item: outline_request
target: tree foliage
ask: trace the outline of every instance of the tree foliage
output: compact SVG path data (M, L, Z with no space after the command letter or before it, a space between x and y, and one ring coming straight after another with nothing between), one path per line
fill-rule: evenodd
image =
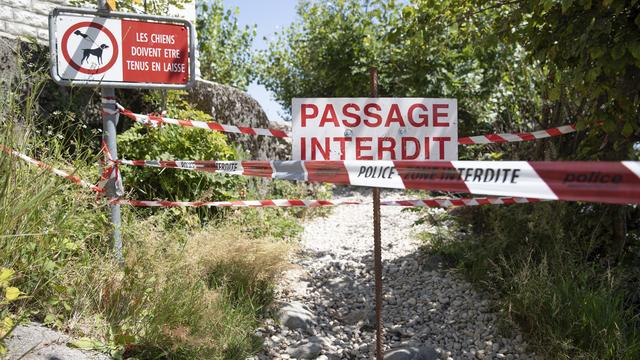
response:
M209 2L199 1L197 5L197 18L196 22L197 28L200 71L203 78L236 87L245 90L253 79L254 75L253 55L251 46L256 34L255 26L239 26L237 17L239 9L231 10L225 8L222 0L214 0Z
M535 130L576 122L580 131L574 135L534 142L460 147L460 159L525 160L638 160L640 135L640 0L408 0L336 0L331 2L301 1L298 10L299 21L286 30L261 55L259 79L287 109L293 97L369 96L368 67L378 67L380 96L450 97L458 99L459 135ZM447 224L461 230L440 249L450 253L469 274L506 295L505 309L551 357L613 359L637 357L640 339L637 335L638 294L640 233L639 208L578 203L550 203L506 208L462 209ZM553 308L565 312L558 322L548 317Z
M526 144L519 148L515 158L527 155L530 159L556 157L600 158L604 152L610 158L630 158L633 144L638 140L639 77L638 44L640 33L637 0L596 2L559 0L501 1L457 0L417 0L406 2L371 0L364 3L356 0L339 0L331 2L302 1L298 9L299 21L283 32L262 55L260 82L275 93L276 99L288 109L292 96L368 96L368 67L377 66L380 76L380 95L387 96L455 97L459 100L460 133L467 136L492 130L515 131L552 126L577 121L581 129L590 128L590 136L577 147L573 144L547 145L536 148ZM601 152L602 138L612 151ZM464 154L471 157L481 154Z
M530 64L543 69L546 79L544 89L549 100L558 103L559 108L576 118L579 128L593 127L582 151L591 158L606 159L623 159L633 157L632 144L638 141L640 106L640 2L636 0L608 0L602 1L580 0L540 0L514 2L500 12L494 23L495 30L505 41L518 42L526 51Z

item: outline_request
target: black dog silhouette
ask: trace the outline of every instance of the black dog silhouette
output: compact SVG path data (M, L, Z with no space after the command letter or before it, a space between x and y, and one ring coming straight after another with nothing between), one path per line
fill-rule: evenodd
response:
M83 60L88 60L91 55L97 56L96 57L99 65L103 64L102 63L102 54L104 49L108 48L107 44L103 44L98 47L99 48L91 49L83 49L83 56L81 60L81 64L85 61Z

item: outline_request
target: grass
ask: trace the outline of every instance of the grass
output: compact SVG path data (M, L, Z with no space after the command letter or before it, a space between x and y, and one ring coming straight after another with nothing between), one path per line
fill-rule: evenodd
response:
M68 332L79 338L74 346L108 352L116 358L159 359L243 359L259 350L261 343L253 334L272 299L274 279L286 268L290 241L301 231L293 212L245 213L231 210L212 220L200 218L197 212L178 209L151 212L132 208L123 208L123 232L125 263L122 268L112 256L107 206L91 192L0 152L0 266L16 271L10 283L27 295L2 309ZM96 156L89 153L69 152L69 138L48 134L38 134L36 129L41 129L36 109L38 89L33 87L29 94L6 91L0 113L0 142L66 170L78 169L75 174L89 180L97 180ZM259 234L247 232L247 228L265 228Z
M528 335L528 341L538 353L542 353L551 359L640 359L640 314L635 296L639 281L630 274L637 273L637 255L629 249L623 258L613 261L606 251L611 242L611 224L606 214L611 209L587 204L547 203L473 209L463 209L429 218L440 227L436 232L422 235L426 251L442 255L465 274L472 282L500 294L502 312L507 320L520 326ZM631 250L638 240L634 231L630 227L628 243Z

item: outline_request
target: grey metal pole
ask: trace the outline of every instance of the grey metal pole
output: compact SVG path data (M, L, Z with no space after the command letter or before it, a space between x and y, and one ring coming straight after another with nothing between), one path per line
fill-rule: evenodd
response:
M381 226L380 203L380 188L373 188L373 203L374 247L374 263L375 285L375 304L376 336L376 360L383 360L383 330L382 307L382 272L381 249ZM371 97L378 97L378 75L376 67L370 68L370 75Z
M115 111L108 113L103 110L103 132L102 139L107 146L111 157L114 161L118 159L116 136L116 128L119 116L119 112ZM118 262L123 263L121 228L121 212L120 205L110 205L113 241L113 249ZM114 171L111 174L105 189L106 193L109 198L115 198L123 195L123 190L121 184L121 179L118 178L119 174ZM112 87L101 87L101 97L115 100L115 89ZM98 0L98 8L102 11L109 12L105 0ZM117 110L116 104L103 104L102 107L113 107L113 110Z

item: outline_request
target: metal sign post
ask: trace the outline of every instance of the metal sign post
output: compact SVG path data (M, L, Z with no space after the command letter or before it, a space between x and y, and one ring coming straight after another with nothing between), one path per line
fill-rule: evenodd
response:
M186 89L195 83L195 30L191 22L179 18L112 12L115 7L115 1L97 0L98 10L65 7L53 9L49 16L49 40L51 56L51 78L62 86L79 86L100 87L103 100L103 140L112 161L118 159L116 131L119 115L115 99L115 88ZM120 205L110 205L115 257L123 263ZM120 198L124 193L118 171L109 171L104 188L106 195L109 199Z
M380 208L380 188L373 188L373 215L374 237L374 263L375 285L375 304L376 336L376 360L383 360L383 331L382 308L382 272L381 249L381 231ZM370 70L370 75L371 97L375 98L378 97L378 77L377 68L373 67Z
M114 107L112 114L103 111L102 117L103 123L103 131L102 140L107 146L107 150L110 154L110 158L114 160L118 159L116 135L116 128L119 116L118 112L115 104L103 104L103 107L110 106ZM110 205L113 236L113 247L116 258L118 262L123 263L121 228L121 211L119 203ZM119 188L118 172L112 171L109 176L105 190L109 198L114 198L122 195L122 188ZM101 89L101 97L115 100L115 88L103 86ZM110 12L105 0L98 0L98 7L100 11Z

